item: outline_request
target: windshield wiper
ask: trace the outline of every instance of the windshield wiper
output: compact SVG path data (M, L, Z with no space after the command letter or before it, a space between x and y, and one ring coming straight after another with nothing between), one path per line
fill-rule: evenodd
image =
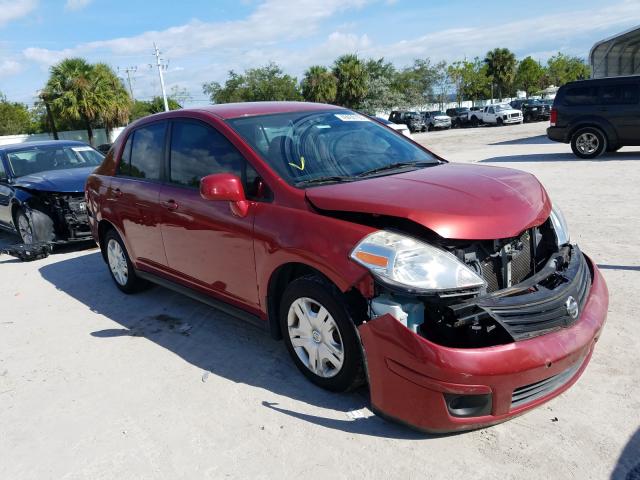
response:
M435 162L398 162L396 163L392 163L387 165L362 172L356 176L359 177L364 177L372 175L381 172L391 170L400 169L406 167L419 167L439 165Z
M353 180L353 177L343 176L325 176L323 177L319 177L311 179L299 181L294 184L297 186L304 186L316 184L329 183L335 183L348 182Z

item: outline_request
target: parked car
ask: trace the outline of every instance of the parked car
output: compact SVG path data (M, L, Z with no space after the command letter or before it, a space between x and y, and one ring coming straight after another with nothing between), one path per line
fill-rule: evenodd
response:
M469 108L467 107L458 107L454 108L450 108L446 110L445 114L451 118L452 125L455 129L463 126L467 124L468 120L468 116Z
M104 143L106 144L102 144L96 147L96 149L104 155L106 155L111 147L113 145L110 143Z
M369 118L337 106L293 102L262 102L218 105L167 112L139 119L123 131L99 168L88 179L86 188L91 228L116 286L124 293L134 293L150 281L177 290L268 329L275 338L282 338L296 366L313 383L328 390L345 391L368 381L374 411L428 431L462 430L505 421L557 396L575 382L586 367L605 320L608 301L607 288L596 264L571 243L566 222L534 175L515 170L475 164L452 164Z
M17 233L24 244L44 243L61 243L92 240L84 196L84 187L87 177L102 161L104 157L88 145L73 141L44 141L0 146L0 228Z
M552 140L571 144L572 150L577 157L588 159L596 158L605 151L616 151L624 146L640 146L640 76L626 76L571 82L561 87L556 95L551 112L550 126L547 130L548 137Z
M388 120L394 123L401 124L405 124L409 129L411 133L417 132L421 132L426 131L426 126L423 119L422 115L417 112L413 111L392 111Z
M380 117L375 117L375 120L380 121L378 122L382 123L390 128L398 131L409 138L411 138L411 132L407 126L403 124L396 124Z
M510 102L511 107L522 112L523 116L523 121L527 123L535 121L548 120L550 116L550 106L537 99L518 99Z
M427 130L430 131L437 129L447 129L451 128L452 123L451 118L443 112L439 111L433 111L429 112L424 112L423 117Z
M482 123L495 125L499 126L511 124L521 124L523 121L522 111L514 109L509 104L495 104L493 105L485 106L481 114Z

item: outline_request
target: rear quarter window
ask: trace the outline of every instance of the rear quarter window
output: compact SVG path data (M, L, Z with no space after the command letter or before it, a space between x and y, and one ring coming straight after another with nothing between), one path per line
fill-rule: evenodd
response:
M623 105L638 104L640 101L640 85L636 84L620 84L616 85L604 86L600 87L600 95L601 103L605 105Z
M566 90L563 103L569 106L590 105L594 105L598 103L598 88L591 86L579 86L571 87Z

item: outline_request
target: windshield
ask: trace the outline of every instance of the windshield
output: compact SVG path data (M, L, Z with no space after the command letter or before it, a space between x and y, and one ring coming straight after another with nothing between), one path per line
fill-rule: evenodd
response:
M239 118L228 121L231 126L249 143L278 174L290 184L297 185L324 179L336 181L353 180L375 170L398 164L417 163L435 165L439 163L437 159L402 136L366 117L349 111L334 110L329 112L299 112Z
M446 114L444 112L440 111L433 111L429 113L433 116L445 116Z
M512 110L512 107L509 105L497 105L496 104L495 109L498 112L508 110Z
M95 167L101 164L104 157L99 152L88 146L68 146L49 145L45 146L25 147L24 149L16 150L7 153L7 158L11 169L16 177L20 177L45 171L58 170L85 167Z

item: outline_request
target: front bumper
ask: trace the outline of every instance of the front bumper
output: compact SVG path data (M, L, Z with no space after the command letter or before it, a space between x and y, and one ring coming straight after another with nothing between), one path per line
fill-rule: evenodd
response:
M504 118L502 119L505 124L515 124L522 123L523 121L523 117L521 116L517 116L519 117L509 117L505 119Z
M595 265L587 259L593 272L592 285L578 320L569 327L544 335L529 339L492 347L469 349L442 347L414 333L387 314L360 325L359 330L366 355L372 407L376 412L421 430L432 432L446 432L472 429L499 423L533 408L565 391L577 380L586 367L606 318L608 303L608 291L603 278ZM490 410L480 416L464 417L452 415L446 401L453 395L491 395Z

